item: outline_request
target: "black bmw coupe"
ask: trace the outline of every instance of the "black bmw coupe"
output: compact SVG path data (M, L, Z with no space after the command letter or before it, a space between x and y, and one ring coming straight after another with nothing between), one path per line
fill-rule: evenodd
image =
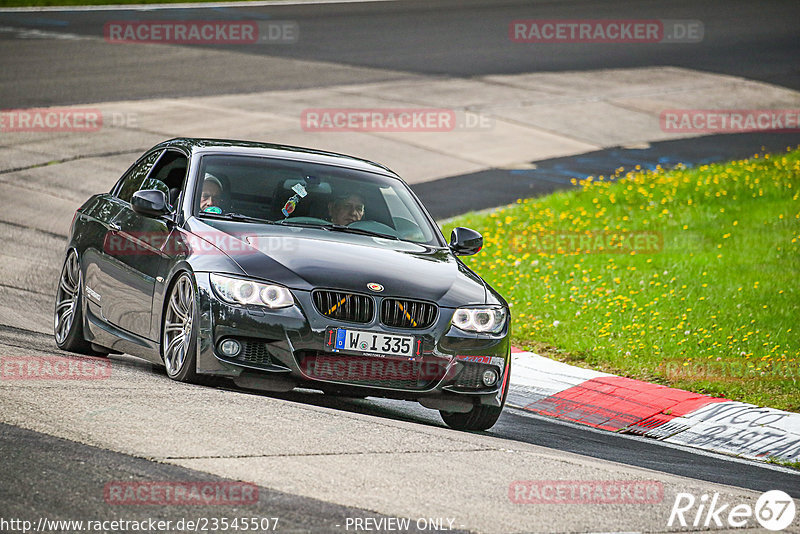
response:
M147 151L124 174L110 192L93 196L75 213L56 295L54 335L60 349L90 354L128 353L164 366L170 379L199 383L209 376L229 378L242 387L284 392L300 386L336 395L373 396L412 400L439 411L446 424L456 429L481 430L492 427L503 408L510 381L509 309L504 299L457 257L478 253L483 243L480 233L456 227L447 243L437 225L404 181L385 166L348 156L309 149L252 142L181 138L164 142Z

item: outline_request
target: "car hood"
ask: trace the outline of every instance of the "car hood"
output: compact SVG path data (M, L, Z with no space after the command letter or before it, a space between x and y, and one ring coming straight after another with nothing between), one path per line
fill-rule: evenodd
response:
M449 250L419 244L309 228L283 227L214 221L205 226L208 233L202 237L218 244L232 237L238 240L234 247L218 247L231 259L237 263L245 275L282 284L292 289L307 290L327 288L369 293L368 284L375 283L382 285L384 289L379 295L412 298L433 301L444 307L456 307L468 304L483 304L487 302L487 289L482 279L461 263ZM226 235L214 235L215 231Z

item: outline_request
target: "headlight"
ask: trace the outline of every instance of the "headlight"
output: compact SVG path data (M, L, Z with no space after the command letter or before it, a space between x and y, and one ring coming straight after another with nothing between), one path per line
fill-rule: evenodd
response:
M465 331L487 333L498 333L502 331L505 326L507 318L507 312L505 308L501 307L477 308L468 308L464 307L456 310L453 316L452 321L453 326Z
M257 282L245 279L235 278L212 273L210 276L211 284L216 294L223 300L232 304L264 306L270 308L283 308L294 305L293 298L289 290L282 286Z

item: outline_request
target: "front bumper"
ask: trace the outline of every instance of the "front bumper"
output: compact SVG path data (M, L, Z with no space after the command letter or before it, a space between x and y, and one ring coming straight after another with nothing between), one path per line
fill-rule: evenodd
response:
M218 298L210 287L209 273L195 272L199 295L199 316L197 373L237 378L254 375L293 383L300 387L347 394L417 400L429 399L501 406L507 384L510 349L508 328L499 335L467 333L450 326L453 309L441 308L435 323L427 329L403 329L384 326L375 318L367 325L339 322L318 312L312 301L310 292L293 290L296 306L276 310L227 304ZM368 356L344 351L334 352L326 348L326 338L334 328L347 328L398 335L414 335L416 348L412 357ZM225 357L217 348L224 339L236 339L242 346L242 352L234 358ZM481 376L486 369L495 369L499 378L491 387L484 387Z

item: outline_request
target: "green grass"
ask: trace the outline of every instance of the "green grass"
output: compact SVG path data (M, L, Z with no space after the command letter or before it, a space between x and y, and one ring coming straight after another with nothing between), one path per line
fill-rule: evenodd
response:
M796 470L800 470L800 462L794 461L786 461L772 457L767 459L767 463L778 465Z
M469 226L483 233L486 247L477 255L463 260L508 299L513 313L512 336L514 344L570 363L693 391L793 411L800 411L800 204L800 150L695 168L623 173L621 169L613 177L582 180L579 188L538 199L526 199L491 212L471 213L446 222L445 235L455 226ZM592 239L557 249L547 243L554 236L577 236L583 234ZM638 235L641 241L628 241L634 247L620 252L608 235ZM606 248L597 238L605 236Z

